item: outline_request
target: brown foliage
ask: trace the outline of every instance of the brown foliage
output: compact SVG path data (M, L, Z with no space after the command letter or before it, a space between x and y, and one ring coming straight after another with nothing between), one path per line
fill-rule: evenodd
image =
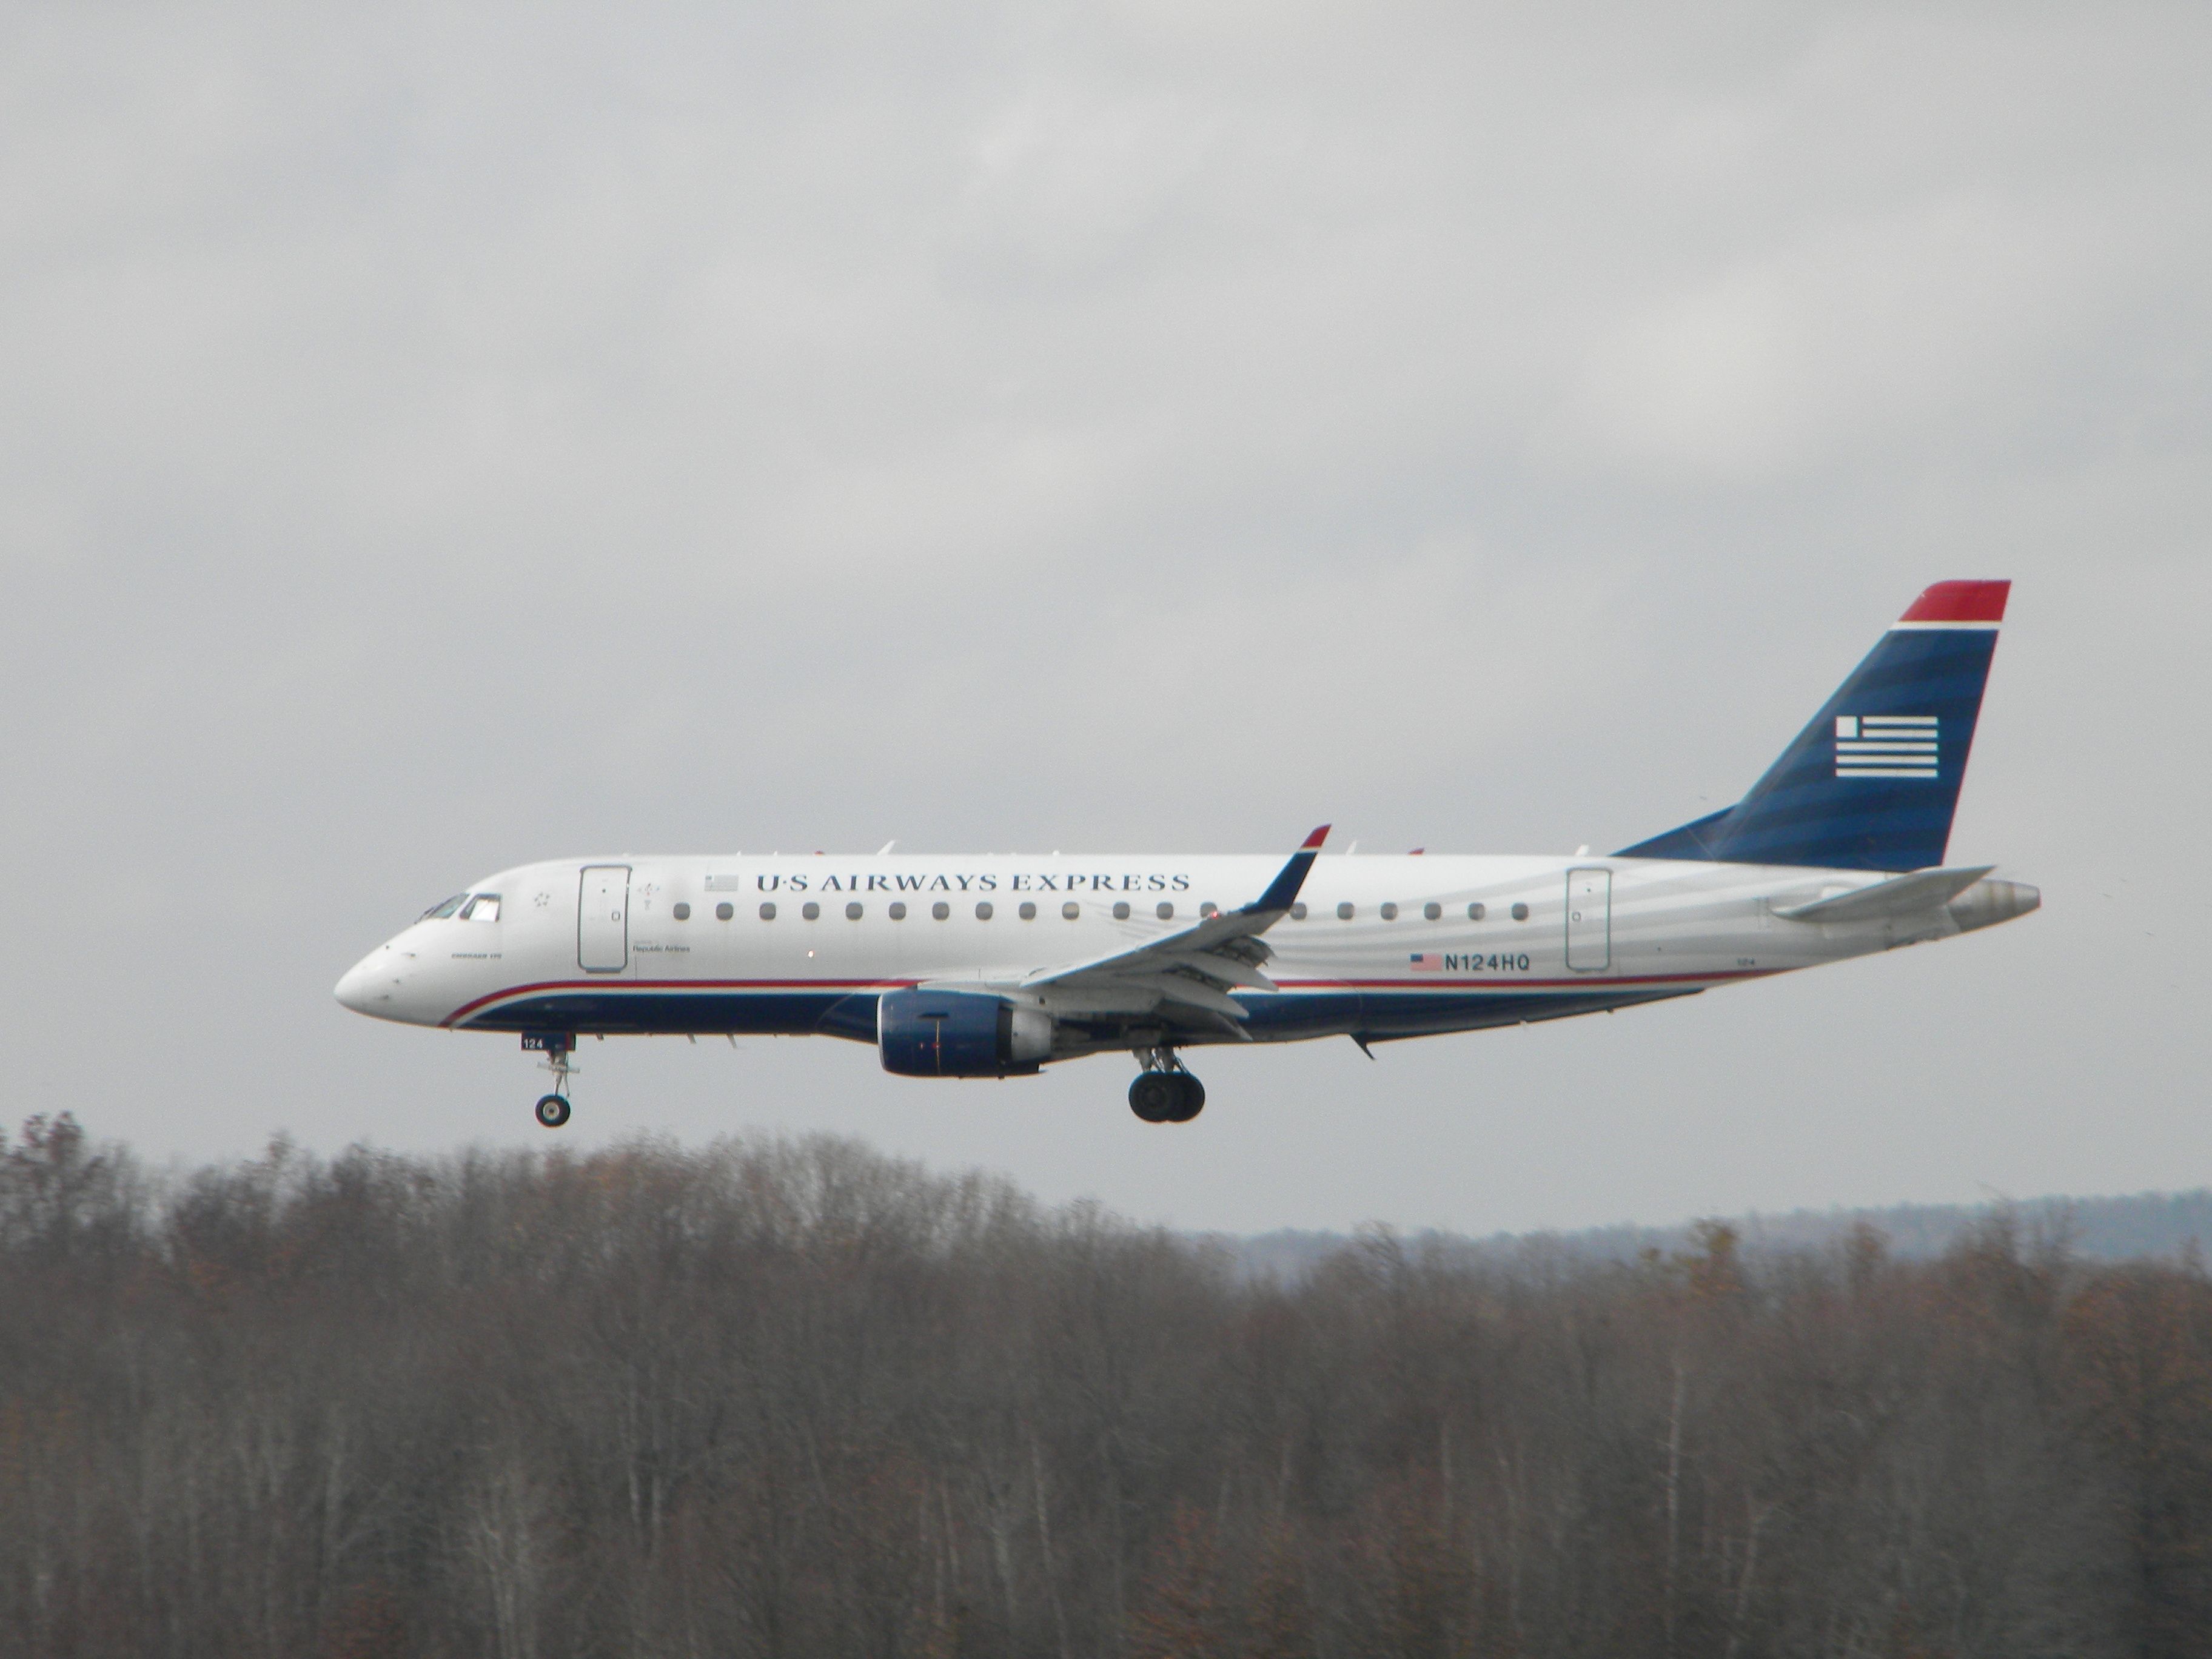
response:
M2093 1267L1998 1219L1937 1261L1905 1262L1863 1232L1827 1255L1758 1255L1716 1223L1682 1255L1617 1263L1532 1252L1506 1263L1371 1231L1295 1286L1239 1282L1221 1255L1082 1207L1047 1214L998 1181L939 1178L836 1140L409 1160L359 1149L325 1164L289 1149L160 1184L65 1118L33 1121L0 1154L0 1644L26 1655L695 1655L1341 1656L2185 1654L2212 1627L2212 1285L2195 1262Z

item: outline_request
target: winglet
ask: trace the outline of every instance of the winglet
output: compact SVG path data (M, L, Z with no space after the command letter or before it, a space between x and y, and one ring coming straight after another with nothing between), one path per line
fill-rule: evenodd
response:
M1260 899L1242 908L1246 915L1287 911L1295 901L1305 878L1332 826L1325 824L1316 829L1293 854Z

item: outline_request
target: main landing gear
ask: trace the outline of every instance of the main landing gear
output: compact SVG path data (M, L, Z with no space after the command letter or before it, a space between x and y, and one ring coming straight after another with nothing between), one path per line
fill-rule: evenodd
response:
M523 1049L544 1052L546 1057L540 1067L553 1074L553 1091L540 1097L533 1111L538 1124L547 1128L560 1128L570 1120L572 1108L568 1097L568 1078L579 1069L569 1062L575 1039L572 1033L525 1033L520 1039Z
M1197 1078L1184 1069L1171 1048L1162 1047L1136 1051L1144 1069L1131 1084L1128 1098L1132 1111L1147 1123L1186 1123L1197 1117L1205 1103L1205 1088Z

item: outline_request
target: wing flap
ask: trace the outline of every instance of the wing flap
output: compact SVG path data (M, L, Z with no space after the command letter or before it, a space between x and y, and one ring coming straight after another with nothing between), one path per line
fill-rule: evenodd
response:
M1204 953L1182 957L1170 971L1180 970L1204 976L1206 980L1224 986L1237 986L1271 992L1278 988L1273 981L1256 967L1224 953Z
M1171 974L1162 976L1157 986L1162 1000L1199 1008L1240 1021L1247 1018L1245 1010L1224 991L1196 979Z

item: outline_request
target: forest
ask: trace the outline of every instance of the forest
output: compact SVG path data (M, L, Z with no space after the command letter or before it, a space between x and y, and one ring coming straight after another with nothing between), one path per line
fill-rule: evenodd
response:
M2098 1262L2002 1211L1928 1259L1907 1259L1867 1226L1819 1249L1750 1249L1723 1223L1624 1261L1544 1249L1468 1254L1370 1229L1291 1279L1238 1273L1228 1250L1080 1206L1051 1209L988 1174L942 1175L836 1139L633 1142L607 1152L304 1154L279 1140L252 1160L161 1170L62 1117L33 1119L0 1147L0 1651L34 1656L1263 1656L2181 1655L2212 1646L2212 1280L2197 1255Z

